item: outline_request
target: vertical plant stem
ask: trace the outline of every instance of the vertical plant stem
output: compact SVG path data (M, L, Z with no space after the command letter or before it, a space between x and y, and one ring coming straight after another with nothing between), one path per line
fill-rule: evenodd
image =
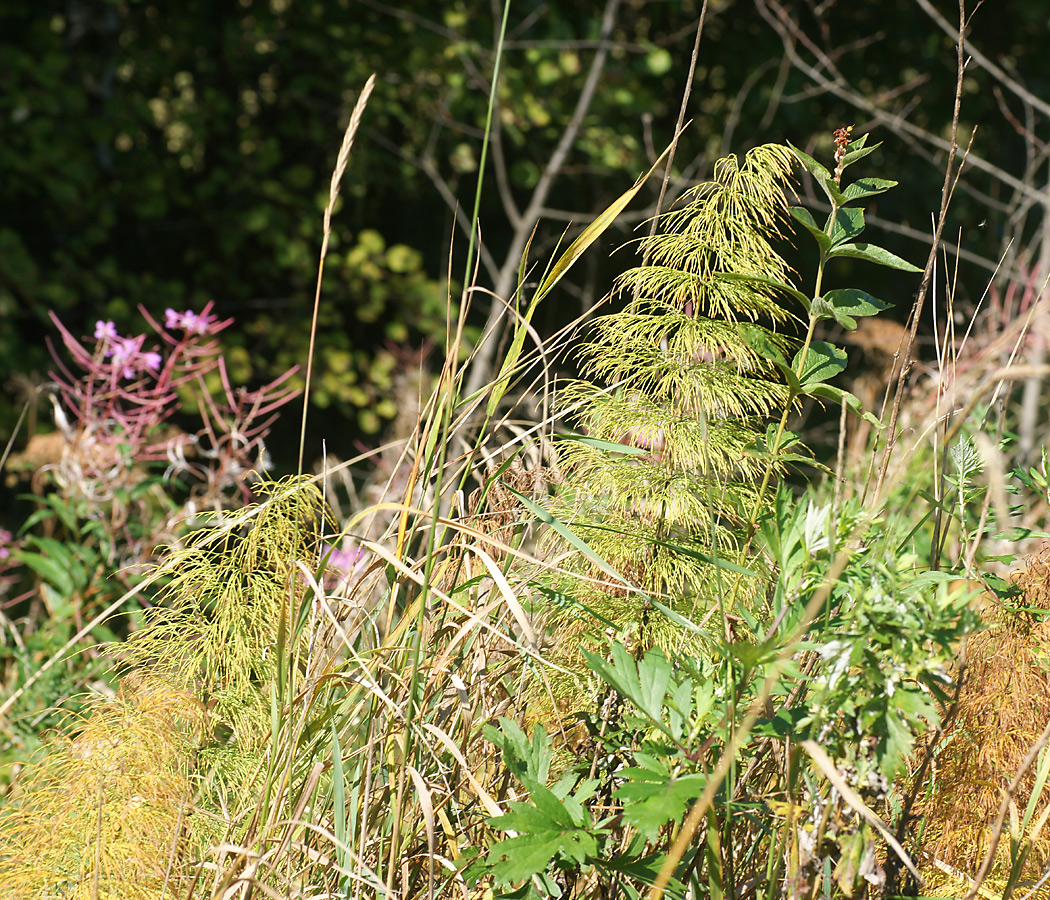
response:
M496 47L486 120L478 169L478 176L464 272L463 287L464 294L472 282L474 250L477 240L481 201L483 193L484 178L488 149L492 133L493 114L496 103L503 48L511 0L505 0L504 8Z
M671 176L673 163L678 141L683 130L686 111L691 92L707 8L709 0L704 0L697 25L697 30L677 121L672 142L670 147L654 215L650 224L649 237L652 238L656 233ZM641 264L644 268L648 263L650 250L646 249Z
M911 355L916 333L935 266L949 204L962 167L955 169L955 160L958 148L958 131L964 75L966 65L964 36L966 25L965 0L958 0L959 32L957 44L957 78L948 155L939 211L932 245L927 260L921 284L915 298L910 318L910 327L903 344L894 360L899 368L890 418L886 431L886 441L873 495L873 504L878 505L886 475L896 444L896 432L900 409L903 399L905 382L911 367Z
M322 280L331 231L331 217L348 161L354 138L375 83L375 73L369 77L357 100L344 135L330 183L329 200L324 212L322 245L321 245L312 314L304 391L297 473L302 476L303 470L305 441L316 338Z

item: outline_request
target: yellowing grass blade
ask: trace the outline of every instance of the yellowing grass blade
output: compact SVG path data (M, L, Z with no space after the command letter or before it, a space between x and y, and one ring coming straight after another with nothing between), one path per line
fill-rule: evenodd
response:
M563 277L589 246L595 242L610 226L659 166L670 150L673 141L650 169L629 189L593 220L573 242L547 273L534 294L527 310L515 330L515 335L489 398L487 414L491 416L508 388L510 377L518 363L526 334L525 325L530 322L539 303ZM524 260L520 270L524 271Z
M499 590L504 600L514 617L521 631L527 647L535 652L538 648L538 641L528 617L513 591L509 583L492 557L476 545L472 545L467 548L481 559Z

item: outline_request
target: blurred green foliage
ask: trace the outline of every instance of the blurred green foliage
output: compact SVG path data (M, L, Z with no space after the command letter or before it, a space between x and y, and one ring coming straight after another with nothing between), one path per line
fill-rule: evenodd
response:
M453 207L473 196L501 5L478 7L463 0L384 2L379 0L183 2L177 8L145 0L67 0L61 3L4 4L0 16L0 351L11 373L46 372L47 310L86 332L97 318L128 322L138 302L151 310L199 308L210 299L239 325L241 378L258 383L305 359L323 207L339 139L361 86L373 71L379 79L355 146L333 227L333 262L325 278L315 400L364 432L376 432L392 414L391 373L425 340L444 331L450 252L463 256L466 240L452 232ZM624 0L617 9L605 71L561 174L532 250L535 260L548 258L568 219L585 223L649 165L671 137L695 32L699 0L670 4ZM812 151L830 153L832 128L859 118L844 100L810 90L804 76L784 64L782 42L770 25L767 2L710 2L689 114L692 123L675 160L685 180L705 177L705 162L763 141L813 134ZM601 35L601 6L512 2L499 93L498 121L507 178L500 192L490 171L481 215L482 239L498 266L510 241L508 204L523 210L574 110ZM847 44L849 56L836 56L856 90L890 110L907 107L909 120L942 135L950 118L954 68L953 43L909 0L884 4L825 4L796 14L827 51ZM981 14L978 40L985 54L1021 71L1030 91L1045 96L1050 76L1026 69L1048 15L1042 0L1010 0L1002 14ZM1004 122L999 102L976 69L968 81L963 126L986 122L974 151L1006 168L1023 167L1024 142ZM924 231L939 194L938 162L889 140L890 166L917 189L883 214ZM612 279L604 254L630 237L630 218L596 255L589 276L599 288ZM12 425L18 400L10 394L0 402L0 427ZM974 223L989 215L984 197L975 198ZM891 245L890 249L915 257L914 247ZM482 269L480 280L491 287L494 272ZM892 41L881 27L894 20Z

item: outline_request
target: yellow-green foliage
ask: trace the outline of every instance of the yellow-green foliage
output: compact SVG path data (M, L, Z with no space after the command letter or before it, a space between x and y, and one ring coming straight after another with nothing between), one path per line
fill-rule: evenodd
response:
M174 879L167 892L199 857L202 845L226 832L235 839L237 828L225 820L224 812L239 809L246 792L257 789L271 728L271 699L286 703L284 692L295 691L305 664L306 639L300 614L309 587L299 568L316 571L323 507L320 493L311 485L294 479L260 487L263 501L194 534L185 548L173 550L156 575L166 581L162 600L125 648L124 662L132 667L117 698L97 700L80 723L56 740L49 754L28 768L18 800L0 816L0 897L158 898L166 879Z
M0 896L7 898L90 897L131 899L159 897L170 865L185 848L186 822L192 810L194 789L191 778L203 720L203 709L192 697L153 677L127 678L117 698L97 700L70 737L58 739L50 754L32 767L21 786L21 801L0 819Z
M790 271L772 246L787 215L784 188L794 160L788 148L769 144L750 151L741 163L734 155L716 163L713 180L698 187L678 209L664 218L661 231L640 243L648 264L628 271L618 282L618 292L629 299L628 310L595 320L582 368L585 379L571 385L562 398L589 440L562 442L559 453L571 491L565 490L556 513L605 560L648 595L666 598L684 614L702 614L723 588L709 560L714 553L731 555L737 542L733 525L746 519L758 499L754 485L772 462L758 449L769 417L781 414L790 397L778 371L755 347L762 346L787 354L790 341L772 329L789 315L776 299ZM645 644L679 639L679 627L659 628L660 613L643 614L644 601L621 590L582 589L577 578L568 578L559 587L599 617L575 605L551 611L550 624L561 647L602 647L610 624L622 632L647 630L635 636ZM569 567L596 577L607 577L581 554Z
M128 658L135 664L186 688L206 702L212 732L229 729L233 735L215 743L212 753L221 774L228 765L248 774L242 754L248 749L250 758L270 727L271 689L278 685L278 669L291 676L305 665L305 639L296 626L308 585L298 566L313 572L317 564L324 503L316 487L291 480L261 488L263 503L230 516L214 529L201 533L185 548L172 552L163 569L172 577L164 593L168 603L154 610L145 628L128 642Z

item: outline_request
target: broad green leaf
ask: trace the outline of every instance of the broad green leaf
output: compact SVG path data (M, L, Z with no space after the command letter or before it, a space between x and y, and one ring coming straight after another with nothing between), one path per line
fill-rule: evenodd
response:
M1009 542L1014 543L1027 540L1035 539L1050 540L1050 532L1035 530L1023 527L1015 527L996 534L992 536L992 540Z
M803 165L814 177L834 206L843 206L846 201L834 179L831 173L827 168L805 153L788 142L788 145Z
M809 211L803 207L796 206L792 206L787 209L791 215L804 226L817 242L821 253L823 253L830 249L831 241L825 231L818 226Z
M870 133L866 133L851 141L847 146L847 156L851 153L859 150L865 147ZM880 143L873 145L871 149L875 149L881 146L881 141Z
M653 841L661 828L669 823L678 823L684 815L691 802L702 794L707 782L707 777L701 774L690 774L674 778L654 772L647 768L631 767L619 773L626 781L615 792L616 797L623 802L623 814L625 819L637 828L646 841Z
M857 180L846 187L842 192L844 199L848 202L883 193L896 186L899 182L890 180L870 177L865 177Z
M807 351L804 364L801 360L802 351L794 358L793 365L795 371L800 373L799 380L804 389L810 384L817 382L823 382L835 376L845 368L847 363L847 355L845 351L826 342L816 341L811 344Z
M544 872L553 861L567 857L582 864L589 856L597 856L597 844L593 837L583 831L572 831L565 833L553 830L524 834L497 842L490 850L490 872L502 884L512 884Z
M854 244L844 244L835 248L828 254L828 258L849 257L864 259L883 266L910 272L919 273L923 271L896 255L880 247L862 242Z
M829 229L828 234L832 247L840 245L857 237L864 229L864 212L862 208L838 208L833 218L829 220Z
M738 322L736 326L737 332L749 347L765 359L784 366L788 365L787 358L769 330L750 322Z
M789 142L788 145L799 160L808 171L821 183L828 182L834 183L831 172L822 164Z
M870 316L890 308L891 305L859 289L846 288L829 291L824 296L824 300L836 310L853 317Z
M529 802L511 801L508 814L488 820L492 826L500 830L517 832L517 836L498 842L490 850L490 869L495 877L503 883L517 882L544 871L554 861L569 861L581 866L598 854L598 845L588 814L578 802L570 805L559 800L549 789L537 785L531 790Z
M632 702L651 724L669 736L674 737L663 718L663 702L672 673L671 663L659 648L651 648L638 663L618 641L611 648L612 661L607 661L586 649L582 650L590 668L621 695Z
M865 157L872 153L881 146L881 142L868 147L863 147L863 143L867 135L860 139L851 143L847 149L842 161L842 165L843 169Z
M774 736L784 738L790 737L799 739L804 736L799 724L809 713L808 707L801 706L788 709L782 708L770 719L761 718L756 721L753 731L755 735Z
M47 497L47 502L72 536L77 534L76 517L74 510L57 494L52 494Z
M483 731L484 737L502 750L506 767L519 781L531 790L535 787L546 785L552 753L550 740L543 724L536 724L531 742L525 733L517 723L505 717L500 717L498 728L487 724Z
M818 319L827 318L833 319L844 326L850 331L854 331L857 326L856 322L849 314L837 309L824 298L817 297L812 300L810 312L811 317Z
M828 400L838 404L844 402L850 410L878 429L883 427L881 421L872 413L864 409L860 400L850 392L836 386L823 383L814 383L805 386L804 391L806 395Z
M62 600L69 601L74 591L74 582L66 562L54 559L39 553L23 550L17 550L12 555L31 569L57 590Z

